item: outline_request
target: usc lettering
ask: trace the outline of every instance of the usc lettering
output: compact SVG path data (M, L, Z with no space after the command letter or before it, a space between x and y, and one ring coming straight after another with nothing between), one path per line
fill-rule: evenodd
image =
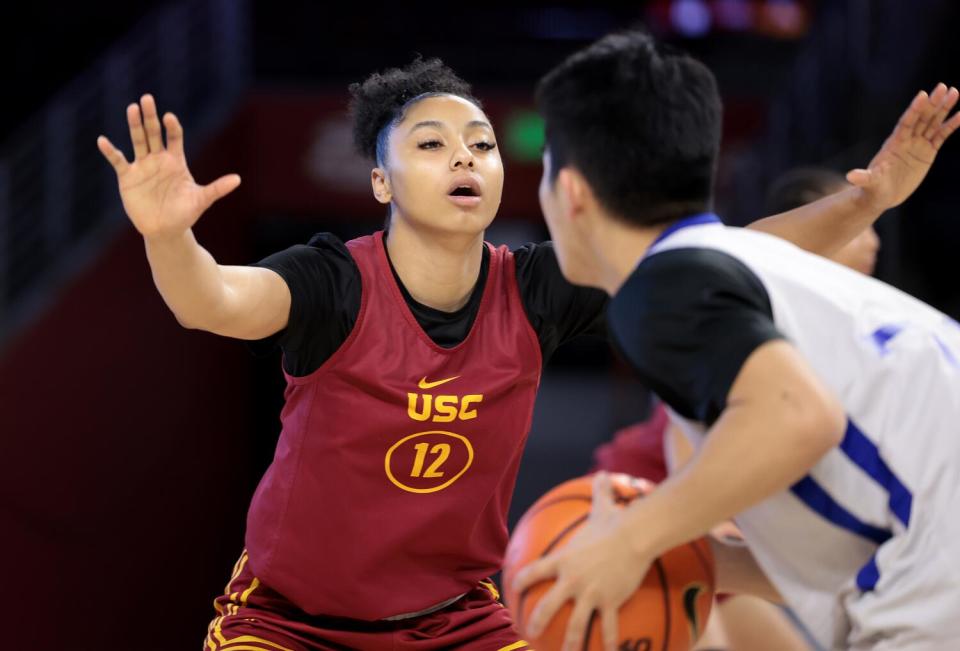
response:
M471 394L462 396L452 395L440 395L434 396L427 394L408 393L408 416L416 421L422 422L430 420L440 423L447 423L456 420L469 420L477 418L478 414L476 406L483 400L483 394Z

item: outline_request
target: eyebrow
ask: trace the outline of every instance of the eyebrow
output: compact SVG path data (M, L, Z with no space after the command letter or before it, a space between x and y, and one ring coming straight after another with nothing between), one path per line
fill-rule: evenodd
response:
M444 125L442 122L434 120L430 120L428 121L422 121L415 124L408 133L412 133L417 129L429 127L441 129ZM478 128L476 127L486 128L492 130L492 126L488 122L480 120L473 120L467 123L467 128Z

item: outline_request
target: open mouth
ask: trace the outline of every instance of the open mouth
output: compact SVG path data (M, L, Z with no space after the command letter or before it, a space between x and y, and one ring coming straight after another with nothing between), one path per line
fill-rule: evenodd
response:
M460 185L450 192L450 196L461 197L477 197L479 196L476 190L472 187L468 185Z
M448 199L457 205L464 208L471 208L480 205L481 201L481 190L479 181L469 176L464 175L454 179L448 190Z

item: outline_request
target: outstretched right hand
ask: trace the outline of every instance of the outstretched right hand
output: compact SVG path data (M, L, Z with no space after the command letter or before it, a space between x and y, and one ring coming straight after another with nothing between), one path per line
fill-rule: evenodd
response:
M162 130L154 98L148 94L141 97L140 104L132 103L127 108L127 116L135 157L132 164L104 135L97 138L97 146L116 172L123 206L132 223L145 238L158 240L176 237L185 233L214 202L236 189L241 182L238 174L225 175L205 186L198 185L188 169L183 146L183 128L174 114L168 113L163 116L163 124L166 129L167 143L164 147Z

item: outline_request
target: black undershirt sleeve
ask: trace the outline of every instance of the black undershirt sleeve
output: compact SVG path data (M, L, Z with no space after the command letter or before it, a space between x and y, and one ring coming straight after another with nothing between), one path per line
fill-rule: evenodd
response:
M266 353L279 346L284 352L284 368L293 376L305 376L319 368L346 340L357 319L361 301L361 284L360 273L347 248L339 239L327 232L313 237L307 245L297 245L267 257L253 265L273 270L283 278L290 289L292 300L288 325L284 330L268 338L249 343L254 353ZM538 337L545 362L562 343L581 335L606 336L605 311L608 300L606 294L599 290L574 286L564 279L558 265L552 243L529 244L513 252L518 286L527 316ZM485 251L481 269L481 277L467 305L456 313L441 313L416 303L404 290L397 279L409 307L428 335L442 347L454 346L464 339L476 317L489 264L489 256Z
M553 243L548 241L540 244L528 244L513 251L516 265L516 276L522 301L529 320L539 339L544 363L548 360L560 345L578 336L587 335L606 337L605 313L608 300L606 293L600 290L573 285L563 277L556 256Z
M287 327L273 336L249 344L255 353L265 353L278 346L283 349L285 371L295 376L304 376L315 370L339 348L349 335L358 316L361 302L361 280L360 273L347 248L338 238L328 233L316 234L306 245L296 245L267 257L253 265L273 270L283 278L291 292L291 306Z
M745 361L756 348L770 340L784 338L775 327L769 296L760 279L740 261L728 254L710 249L686 248L656 254L642 261L611 302L608 318L615 343L646 384L681 416L712 425L725 408L728 394Z

